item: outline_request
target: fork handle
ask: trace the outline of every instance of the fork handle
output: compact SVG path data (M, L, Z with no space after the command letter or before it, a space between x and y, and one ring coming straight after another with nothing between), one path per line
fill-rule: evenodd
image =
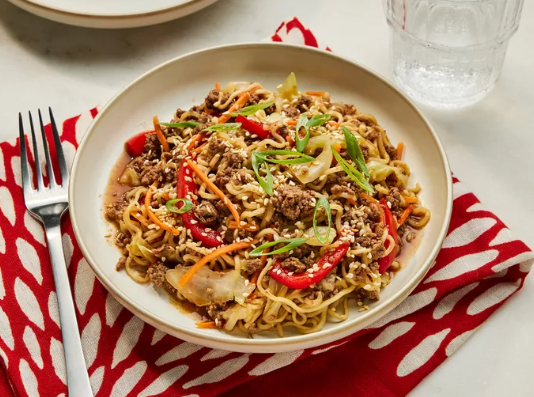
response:
M66 264L63 251L60 223L60 217L55 217L44 223L55 283L62 335L67 377L68 397L93 397L88 374L82 348L73 299L69 283Z

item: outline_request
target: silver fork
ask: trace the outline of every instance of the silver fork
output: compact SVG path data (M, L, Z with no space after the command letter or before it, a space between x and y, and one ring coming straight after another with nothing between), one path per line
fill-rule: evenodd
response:
M22 115L19 112L19 126L21 158L22 179L25 203L31 215L42 223L45 229L56 289L67 374L68 396L73 397L93 397L83 354L74 305L68 278L62 243L60 221L68 206L67 182L69 177L68 170L52 111L49 107L49 113L62 183L58 185L55 180L50 153L40 110L38 114L46 162L47 174L49 178L49 186L45 188L39 158L38 149L31 112L29 118L35 163L35 171L37 182L37 189L33 189L29 171L29 167Z

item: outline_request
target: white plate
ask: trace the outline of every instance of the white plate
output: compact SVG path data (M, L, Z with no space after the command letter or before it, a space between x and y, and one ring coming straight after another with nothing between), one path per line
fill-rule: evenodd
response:
M200 51L171 60L143 75L110 101L95 120L83 139L74 162L69 190L71 219L78 241L85 257L105 287L126 307L145 321L166 332L188 341L216 348L245 352L279 352L312 347L334 341L357 331L377 320L395 307L412 291L429 269L443 242L450 218L452 205L452 181L447 159L438 138L422 115L404 95L380 77L360 65L331 53L305 47L271 43L224 46ZM150 128L152 115L158 115L161 120L168 120L178 107L186 109L202 101L216 81L260 81L264 86L274 88L292 71L296 72L300 91L329 91L334 99L353 104L362 111L375 115L394 143L405 141L406 159L412 170L411 184L420 183L423 188L421 196L423 202L432 212L432 219L425 229L419 248L407 265L381 293L381 300L370 305L369 311L361 312L352 307L348 321L327 324L320 332L306 335L294 334L279 338L273 334L260 334L251 339L243 335L230 335L217 330L201 330L196 327L192 318L173 307L164 293L158 293L153 287L136 284L123 272L114 271L119 255L118 250L107 242L105 237L111 226L104 220L101 194L105 189L110 171L123 149L123 143L132 135Z
M17 6L31 13L54 21L77 26L93 28L129 28L153 25L176 19L198 11L216 2L216 0L85 0L8 0Z

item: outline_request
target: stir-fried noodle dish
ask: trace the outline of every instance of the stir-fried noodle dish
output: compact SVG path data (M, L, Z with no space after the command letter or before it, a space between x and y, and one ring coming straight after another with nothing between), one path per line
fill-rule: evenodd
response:
M153 130L133 136L125 144L128 163L111 176L105 207L106 218L116 226L115 243L123 252L116 269L125 272L136 282L164 289L173 299L198 313L198 327L242 331L249 335L270 329L282 336L291 328L301 333L320 331L326 322L347 320L350 305L365 311L368 303L379 299L380 292L401 268L400 253L415 245L414 238L430 219L430 213L419 201L420 185L409 182L410 168L403 160L404 143L395 146L373 115L361 112L352 104L338 102L327 92L299 92L295 76L292 72L276 90L265 89L259 82L230 82L223 89L218 82L200 105L187 110L178 109L169 123L153 119Z

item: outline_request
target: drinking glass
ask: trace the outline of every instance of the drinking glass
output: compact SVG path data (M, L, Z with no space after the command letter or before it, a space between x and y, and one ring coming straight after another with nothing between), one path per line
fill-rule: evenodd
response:
M384 0L384 6L391 33L391 55L393 71L396 81L403 91L416 101L436 107L447 108L463 107L474 103L485 97L492 89L500 76L509 39L518 28L523 0Z

